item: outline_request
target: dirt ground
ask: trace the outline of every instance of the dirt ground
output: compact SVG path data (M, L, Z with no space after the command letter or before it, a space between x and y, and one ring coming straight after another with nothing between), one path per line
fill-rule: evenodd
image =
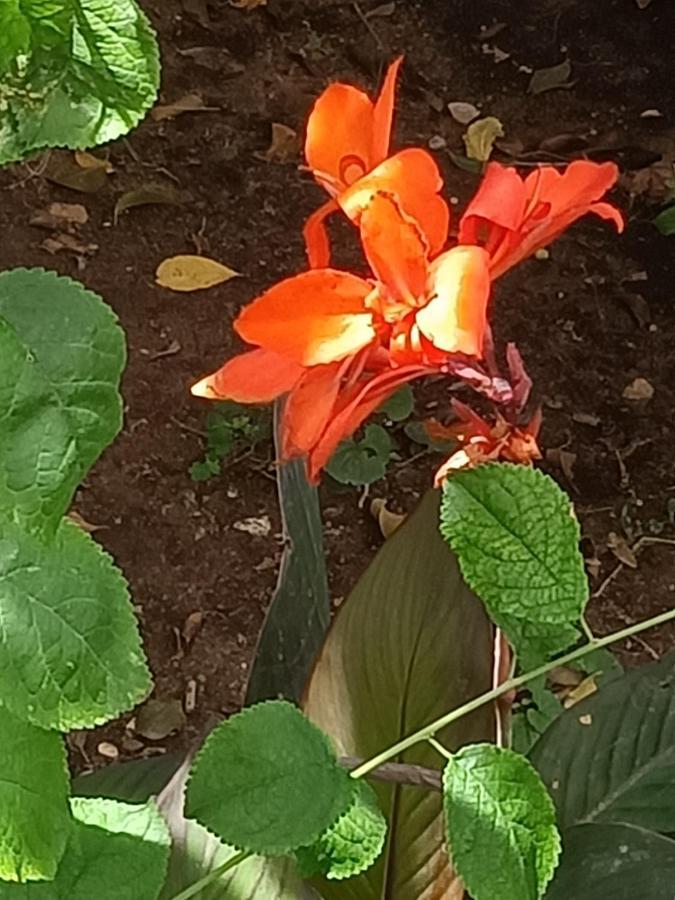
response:
M452 164L464 130L447 112L448 101L470 102L504 122L505 140L495 158L530 166L537 160L559 162L581 155L618 161L624 176L614 198L630 221L621 237L602 222L586 220L556 242L546 260L530 260L497 284L493 325L500 340L517 340L544 407L544 467L573 497L582 525L594 597L588 618L599 634L665 609L675 602L675 351L675 238L661 238L650 222L663 195L663 161L675 156L675 81L672 64L675 2L655 0L642 10L634 0L393 0L273 0L252 11L234 8L223 0L145 0L144 5L159 32L163 55L162 103L196 92L210 109L144 125L105 150L114 170L95 194L77 193L44 178L44 159L2 170L2 267L45 266L79 278L114 307L128 336L129 362L123 385L126 408L125 430L89 475L74 504L84 519L101 527L95 537L114 555L130 582L160 700L195 695L196 705L177 737L153 742L125 735L123 722L103 730L125 758L187 745L215 717L238 708L261 622L275 583L279 525L271 446L225 468L221 477L195 484L187 470L202 455L206 404L190 397L188 386L235 351L230 324L238 308L268 284L303 267L302 222L323 196L293 158L286 162L265 160L273 122L301 132L312 99L334 78L374 88L388 60L405 53L396 124L396 146L433 144L446 178L448 195L461 205L475 187L476 177ZM343 598L382 540L358 491L326 482L321 487L332 594ZM200 294L180 296L154 285L154 269L164 257L192 251L215 257L246 276ZM427 486L440 459L418 454L399 430L400 458L369 494L387 497L393 508L408 509ZM48 234L29 222L52 201L83 203L90 217L77 236L80 249L52 254L42 246ZM181 205L144 205L112 219L117 198L150 182L180 193ZM532 71L567 60L573 65L567 86L539 94L526 92ZM675 644L674 627L623 647L623 662L643 661ZM447 414L449 394L436 384L417 391L416 416ZM76 740L75 765L101 764L100 730ZM234 527L242 519L267 515L273 524L269 537L254 537ZM651 400L626 401L623 390L638 376L655 388ZM622 540L637 547L636 567L619 566L626 553Z

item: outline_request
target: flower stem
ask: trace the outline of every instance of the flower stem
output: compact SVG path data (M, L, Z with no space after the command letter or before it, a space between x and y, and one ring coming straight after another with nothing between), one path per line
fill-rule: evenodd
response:
M219 879L224 874L241 863L252 855L249 851L241 851L230 858L220 866L209 873L201 879L189 886L179 894L174 896L171 900L189 900L194 897L206 887Z
M563 666L582 658L590 652L612 644L669 621L675 619L675 608L661 614L601 638L595 638L587 644L529 672L510 679L446 714L363 763L350 772L351 778L361 778L417 743L427 741L443 728L502 695L520 687L559 666Z

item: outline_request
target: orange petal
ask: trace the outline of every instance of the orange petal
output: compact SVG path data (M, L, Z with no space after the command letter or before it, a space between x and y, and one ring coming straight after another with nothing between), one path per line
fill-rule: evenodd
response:
M284 409L281 430L281 455L283 460L307 453L318 440L329 420L339 391L342 371L346 364L342 362L309 368L295 386L287 401Z
M413 305L425 292L427 277L427 247L417 222L403 214L394 198L390 194L376 193L362 210L360 221L361 238L367 259L378 280L389 289L394 299Z
M481 219L510 230L517 230L520 226L525 210L527 195L523 181L515 169L502 167L499 163L493 162L486 167L485 174L477 192L469 204L460 222L459 233L459 243L474 243L468 232L474 229L475 219Z
M327 268L330 263L330 246L327 232L324 223L326 217L339 208L335 200L331 199L324 204L308 217L303 230L309 264L311 268Z
M270 402L293 388L305 370L295 362L268 350L257 349L236 356L224 364L220 369L196 383L191 389L192 395L209 399L227 399L243 403L265 403Z
M327 88L316 101L308 119L305 147L307 163L319 181L333 194L347 186L371 168L370 156L372 144L374 107L372 102L364 92L350 85L335 82Z
M285 280L274 286L242 311L233 327L246 342L264 347L305 366L319 365L339 360L354 353L371 342L375 336L371 312L366 309L364 301L372 289L368 282L352 274L332 269L316 269Z
M357 224L364 209L370 202L374 193L381 192L393 194L404 213L416 220L426 239L431 257L436 255L446 243L450 219L449 208L439 193L443 186L443 181L435 161L426 151L419 148L409 148L398 153L383 162L338 197L338 202L346 214Z
M459 352L472 356L481 356L486 322L486 312L490 289L489 259L487 253L477 246L459 245L441 256L431 265L430 286L433 296L429 303L417 312L416 321L420 330L437 349L451 353Z
M388 156L392 128L395 97L396 81L403 58L401 55L388 68L381 90L374 107L371 157L371 167L376 166Z
M536 182L537 176L545 180L539 191L540 199L551 204L550 217L555 218L572 210L587 210L596 201L600 200L609 189L616 183L619 173L617 166L612 161L600 164L584 160L575 160L561 173L550 167L542 167L528 176L525 183L528 190Z

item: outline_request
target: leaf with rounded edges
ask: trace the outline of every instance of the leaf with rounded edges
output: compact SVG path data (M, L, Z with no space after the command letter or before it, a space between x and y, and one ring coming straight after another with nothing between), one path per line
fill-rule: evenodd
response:
M482 606L462 580L455 557L439 535L438 525L440 493L433 490L385 543L338 612L308 685L304 709L310 718L332 737L341 755L367 759L454 708L489 689L492 682L493 631ZM371 869L342 883L322 878L316 886L325 900L373 900L384 896L404 900L461 900L464 889L448 861L445 848L441 794L419 788L379 783L373 785L390 832L385 851ZM496 713L487 705L440 732L438 738L454 750L467 743L494 739ZM438 753L425 743L408 749L398 761L440 769Z
M86 148L112 140L127 132L139 122L155 101L159 84L159 53L154 33L145 14L134 0L61 0L57 3L47 3L43 0L13 0L3 3L0 18L0 163L12 162L46 147Z
M0 900L125 900L157 900L166 874L170 847L169 831L155 804L130 805L99 798L72 798L71 803L74 819L66 849L53 881L36 885L0 885Z
M392 443L388 432L379 425L371 424L366 427L364 435L361 439L351 438L341 443L326 466L326 472L337 481L343 484L364 485L372 483L383 477L391 455Z
M566 828L579 824L619 821L657 831L675 832L675 655L671 652L659 662L633 670L601 686L599 691L565 711L547 730L532 749L531 759L547 785L556 804L561 827Z
M387 823L377 803L377 796L365 781L354 781L353 801L349 809L310 846L301 848L295 853L302 875L309 878L321 874L330 879L340 880L353 877L365 871L373 865L382 852L387 837Z
M407 384L401 387L384 402L377 412L384 415L387 418L395 422L400 422L407 418L412 414L414 407L414 395L411 386Z
M122 402L118 388L126 357L124 335L112 310L97 296L70 279L42 270L21 269L0 273L0 506L12 507L16 518L38 528L46 521L54 528L65 511L80 480L121 428Z
M579 550L579 527L568 498L550 477L528 466L504 463L492 463L454 473L445 483L441 515L441 532L457 555L464 578L482 599L494 621L501 625L501 617L510 617L537 624L554 625L578 622L589 596L582 555Z
M108 555L79 527L65 518L49 543L23 530L19 525L0 518L0 699L12 712L41 726L62 730L89 727L103 722L134 706L148 694L151 683L125 580Z
M554 805L536 771L525 758L518 753L489 744L466 746L447 761L443 777L444 807L449 848L455 866L474 900L539 900L555 870L560 852L560 838L556 827Z
M351 782L346 770L339 765L328 738L305 718L298 708L285 701L268 701L248 708L222 723L212 732L195 758L186 792L186 814L211 830L222 840L234 846L264 855L282 855L312 842L348 808L351 798Z
M71 823L68 801L69 782L65 749L60 735L43 730L18 719L0 705L0 879L12 881L40 880L53 878L65 849Z

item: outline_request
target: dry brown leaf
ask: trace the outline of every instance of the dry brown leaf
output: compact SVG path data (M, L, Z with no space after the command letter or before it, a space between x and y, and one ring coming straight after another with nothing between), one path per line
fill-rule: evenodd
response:
M535 70L532 75L527 89L530 94L538 94L555 89L572 87L573 83L568 81L572 71L572 66L570 60L566 59L565 61L555 66Z
M387 17L394 14L396 7L395 2L386 2L365 13L365 18L367 19L379 17Z
M561 448L551 448L546 451L546 460L559 465L564 475L572 486L576 487L574 480L574 467L577 458L576 454Z
M403 522L407 516L395 513L389 510L384 499L377 498L372 500L370 507L371 516L376 520L385 539L389 538Z
M122 213L133 208L149 205L180 205L187 201L187 195L177 190L172 184L149 184L140 188L126 192L119 197L115 205L113 217L113 223L117 224Z
M250 10L267 5L267 0L229 0L229 5L238 9Z
M469 126L463 138L466 149L467 157L482 162L487 162L491 155L496 138L504 136L503 125L499 119L490 116L477 120Z
M107 175L114 172L114 168L110 162L86 151L75 150L74 155L75 161L80 168L88 170L91 169L95 170L99 169L103 169Z
M567 709L572 707L582 700L592 695L597 692L598 688L596 681L596 676L592 674L583 679L576 687L569 691L563 702L564 709Z
M177 292L189 292L206 289L226 282L232 278L239 276L239 273L224 265L207 257L192 255L178 255L166 259L159 265L156 271L156 283L161 286Z
M206 106L200 95L195 93L188 93L171 104L161 105L154 107L149 114L154 121L159 122L169 119L172 119L184 113L193 112L212 112L219 111L221 107L213 106Z
M74 155L66 151L52 151L44 171L44 176L50 181L76 191L86 193L93 193L105 186L107 179L107 174L104 166L86 168L79 165Z
M624 399L635 402L651 400L654 394L654 387L648 380L642 377L636 377L633 381L624 388L622 395Z
M186 723L186 718L181 701L176 699L150 699L137 710L135 725L135 732L148 740L159 741L178 731L182 730Z
M623 564L634 569L638 567L638 561L634 552L624 537L613 532L609 533L607 541L607 546L618 560Z
M108 526L91 523L89 522L75 510L71 510L68 514L67 517L79 527L87 533L93 533L100 530L104 530L108 528Z
M635 171L629 171L622 174L620 181L621 185L633 196L645 196L654 201L663 202L672 197L673 187L675 183L675 160L672 154L664 154L664 157L651 165Z
M63 251L71 253L79 257L93 256L99 250L99 245L92 243L84 243L80 241L73 235L63 232L58 232L53 235L42 242L41 247L53 255Z
M183 624L181 632L184 641L188 646L193 641L203 625L204 615L202 611L194 611L188 615Z
M84 225L88 220L88 213L85 207L80 204L73 204L54 202L45 209L35 213L30 220L31 225L52 230L59 230L64 228L71 231L76 231L78 226Z
M301 145L299 136L295 130L281 123L272 123L272 136L270 146L263 155L264 161L285 164L295 163L299 154Z
M467 102L456 101L447 104L448 111L454 120L460 124L467 125L480 115L480 110L472 104Z
M549 673L548 678L552 686L570 688L576 687L582 682L583 678L582 673L575 669L565 666L557 666Z
M601 421L599 417L593 414L577 411L572 414L572 418L575 422L595 427L599 425Z

